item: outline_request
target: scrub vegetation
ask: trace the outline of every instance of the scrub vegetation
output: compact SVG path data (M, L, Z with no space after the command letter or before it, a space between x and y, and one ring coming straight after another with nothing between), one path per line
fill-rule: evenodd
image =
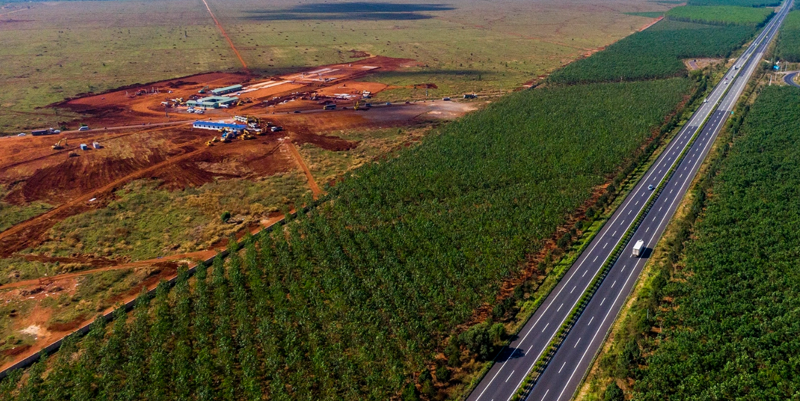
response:
M159 187L159 181L134 181L116 193L117 198L104 208L72 216L57 224L50 230L50 239L40 246L29 250L33 253L54 256L68 256L77 252L102 257L127 257L131 260L140 260L209 248L215 243L273 213L279 212L294 200L299 199L308 191L305 177L300 172L290 172L267 177L259 180L237 179L217 180L197 188L189 188L179 191L171 191ZM219 217L225 212L229 212L233 218L224 223Z
M0 201L0 232L1 232L23 221L41 214L51 209L52 206L43 202L33 202L23 206L7 203L9 202ZM0 199L5 198L9 191L2 185L0 185Z

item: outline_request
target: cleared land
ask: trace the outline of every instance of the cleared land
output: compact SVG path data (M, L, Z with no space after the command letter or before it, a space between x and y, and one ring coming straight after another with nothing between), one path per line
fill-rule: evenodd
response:
M779 35L775 52L777 56L782 60L793 62L800 62L800 11L792 11L787 16Z
M684 6L674 8L668 11L665 15L671 20L719 25L748 25L755 26L763 24L774 12L772 9L766 8L741 7L733 6Z
M796 315L798 299L798 273L796 267L796 245L799 240L795 224L798 219L798 198L794 195L800 181L800 172L794 162L800 152L798 145L800 95L794 87L772 87L764 89L745 120L740 136L722 165L703 214L685 251L684 268L673 270L673 279L663 284L661 301L656 318L663 330L659 336L643 343L643 349L633 348L626 367L642 378L634 387L637 399L652 400L702 398L734 399L739 398L766 399L788 399L800 389L797 375L793 373L794 359L800 347Z

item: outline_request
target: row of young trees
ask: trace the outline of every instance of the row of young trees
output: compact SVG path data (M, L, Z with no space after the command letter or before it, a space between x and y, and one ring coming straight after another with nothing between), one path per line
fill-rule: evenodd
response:
M782 60L792 62L800 62L800 11L791 11L786 17L780 30L775 51L776 56Z
M778 7L782 2L782 0L688 0L687 5L704 6L728 6L751 7Z
M494 301L501 281L517 273L527 254L537 250L563 220L589 197L592 191L631 158L693 86L688 78L546 89L516 93L445 128L414 149L359 169L329 191L331 196L315 208L287 224L285 230L248 242L243 252L230 257L225 268L219 259L210 270L199 268L195 279L189 280L183 271L173 292L162 286L153 300L141 298L128 321L122 313L107 327L99 323L78 345L70 340L53 360L44 379L45 364L37 364L16 391L13 379L4 381L1 399L85 399L120 400L149 399L237 400L252 399L296 400L387 399L405 388L412 399L415 389L406 385L413 376L418 383L447 382L450 368L470 358L488 359L492 345L502 337L502 326L484 324L448 341L457 326L464 323L481 304ZM436 351L445 351L448 361L431 372L425 367Z
M669 10L666 15L670 20L719 25L743 25L760 26L764 24L770 16L774 15L774 10L767 8L742 7L736 6L681 6Z
M800 94L793 88L766 87L745 118L738 139L721 163L704 212L694 229L694 241L686 242L684 268L672 271L673 280L664 281L656 287L661 294L652 310L657 312L652 324L664 327L661 335L639 343L632 342L618 362L625 375L639 379L634 387L636 400L732 399L781 400L794 398L800 390L800 368L796 360L800 350L800 272L797 268L799 234L795 224L800 220L800 168L796 162L800 157Z
M630 81L661 78L685 75L687 70L681 59L704 57L727 57L755 33L755 26L719 26L664 20L646 30L632 35L587 58L572 63L550 75L548 81L555 84L574 84L598 82Z

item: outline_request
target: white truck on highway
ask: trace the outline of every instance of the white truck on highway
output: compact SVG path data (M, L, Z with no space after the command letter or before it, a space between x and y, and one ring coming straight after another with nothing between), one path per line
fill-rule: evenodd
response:
M635 244L633 248L633 253L632 253L634 257L640 257L642 254L645 248L644 247L644 241L642 240L638 240Z

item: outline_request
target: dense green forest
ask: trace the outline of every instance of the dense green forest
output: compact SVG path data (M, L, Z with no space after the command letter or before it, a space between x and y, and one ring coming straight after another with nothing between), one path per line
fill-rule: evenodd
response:
M673 272L673 278L663 286L657 326L664 327L657 340L646 341L641 351L635 344L626 352L628 367L639 380L634 387L637 400L737 399L768 400L795 399L800 391L800 314L800 271L797 267L800 254L800 234L795 223L800 221L800 126L800 93L794 87L766 87L751 109L727 157L722 161L703 214L694 229L694 240L687 243L684 268Z
M76 346L69 344L54 359L54 367L44 383L38 378L44 366L31 368L31 377L15 395L17 399L110 399L259 399L263 394L275 400L363 399L384 400L397 393L414 372L419 372L458 325L465 323L479 305L495 300L500 282L518 272L528 253L536 251L572 211L639 149L690 90L691 80L678 78L658 81L565 87L515 93L455 123L398 156L363 167L330 190L330 197L312 211L287 224L286 230L250 244L243 255L229 258L225 273L219 262L209 272L199 271L194 286L184 276L169 297L165 288L148 306L143 300L130 321L118 318L107 335L101 326ZM71 352L80 349L79 357L71 358ZM6 391L0 399L13 399ZM429 373L418 380L431 381Z
M767 8L739 7L735 6L683 6L681 7L676 7L668 11L665 15L671 20L719 25L745 25L758 26L764 23L768 18L774 14L774 10Z
M726 6L755 7L774 7L779 6L782 2L782 0L688 0L687 4L697 6L715 6L719 5Z
M756 28L752 26L717 26L665 20L646 30L632 35L587 58L576 61L550 75L547 81L556 84L565 84L652 79L685 75L687 71L681 59L701 57L727 57L755 33Z
M791 11L787 16L780 31L775 52L779 59L792 62L800 62L800 11Z

